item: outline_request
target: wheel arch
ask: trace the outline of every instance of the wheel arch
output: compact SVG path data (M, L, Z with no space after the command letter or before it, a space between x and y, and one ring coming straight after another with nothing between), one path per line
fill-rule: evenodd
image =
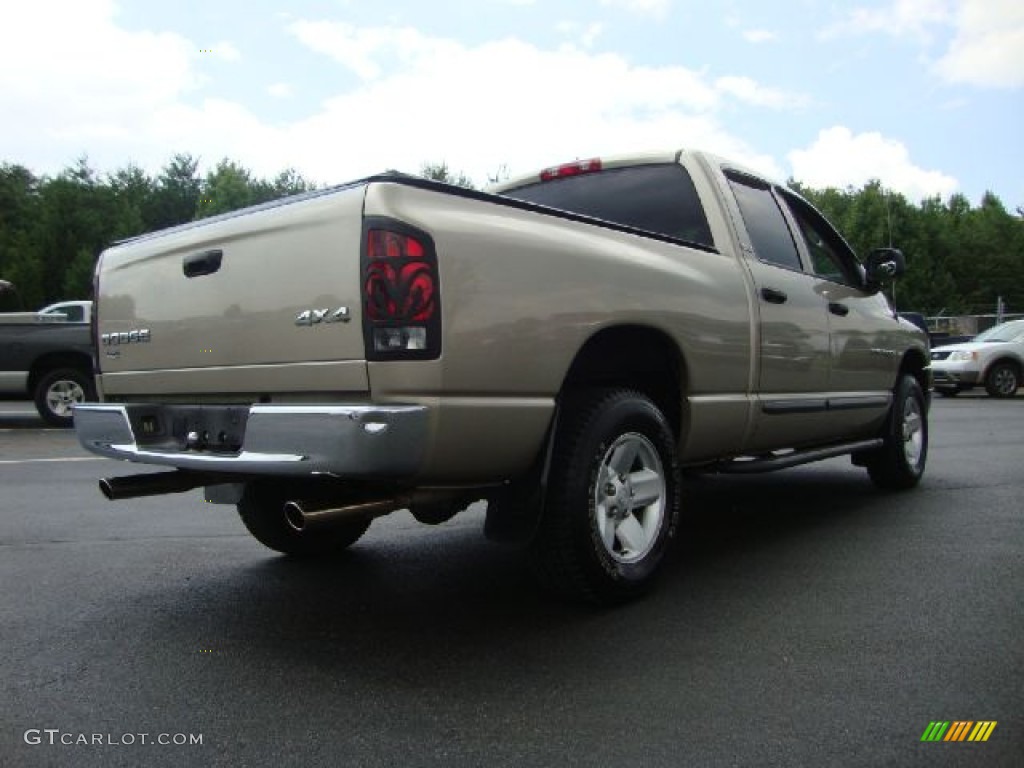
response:
M28 381L28 392L33 392L40 379L51 371L61 368L71 368L79 370L88 376L93 376L92 360L90 356L81 352L69 351L59 351L45 354L34 360L30 369Z
M911 349L904 354L898 372L897 381L905 375L911 375L917 380L923 392L927 395L932 386L930 364L924 352L917 349Z
M983 373L982 380L986 379L990 371L997 365L1005 363L1010 365L1016 370L1019 381L1022 375L1022 365L1020 360L1010 355L1002 355L997 357L987 364Z
M676 342L665 332L649 326L637 325L623 325L603 328L590 336L577 352L562 383L560 397L568 392L593 387L625 387L634 389L648 396L661 409L672 428L674 436L679 440L686 421L686 396L688 377L686 361Z
M527 542L535 535L546 505L547 489L560 421L567 398L584 390L598 388L625 388L635 390L649 397L663 413L678 444L688 419L686 395L688 378L686 362L676 343L663 331L649 326L629 324L602 328L591 335L578 349L563 378L557 396L555 413L544 444L529 471L489 495L485 535L491 540Z

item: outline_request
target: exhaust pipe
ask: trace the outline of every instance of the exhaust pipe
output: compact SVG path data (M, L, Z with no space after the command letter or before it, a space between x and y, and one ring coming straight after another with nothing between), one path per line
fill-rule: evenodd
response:
M99 479L99 489L107 499L113 501L146 496L186 492L209 483L210 477L202 474L179 471L155 473Z
M456 500L465 498L465 491L458 492L431 490L420 490L385 499L374 499L345 504L340 506L329 503L296 500L286 502L283 507L283 512L288 525L297 532L304 532L340 521L354 519L370 519L388 514L397 510L414 507L419 504L436 504L440 502L450 502L454 504ZM457 508L453 505L453 512L443 519L449 519Z
M407 505L400 498L395 498L335 506L322 507L313 502L301 501L290 501L285 503L283 509L286 521L291 528L298 532L303 532L316 528L329 525L337 521L355 519L368 519L388 514Z

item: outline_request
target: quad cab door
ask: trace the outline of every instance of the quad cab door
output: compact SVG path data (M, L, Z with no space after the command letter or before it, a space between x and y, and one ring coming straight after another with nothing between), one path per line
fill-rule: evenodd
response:
M733 213L753 284L759 334L759 350L755 423L747 448L750 453L821 442L832 432L828 417L828 397L830 358L829 325L824 297L816 290L818 281L806 271L785 207L769 184L759 179L730 171L726 175L737 208Z
M823 216L803 199L786 190L778 189L779 197L789 215L804 262L808 265L814 292L822 297L826 305L830 342L830 352L828 409L836 428L845 432L858 431L873 435L887 411L901 360L898 318L883 293L866 289L863 269L849 246Z
M883 294L865 288L864 273L850 248L824 217L798 195L745 174L728 171L726 175L741 219L741 240L754 286L760 341L757 415L748 448L751 452L805 444L846 441L874 435L886 415L899 363L898 321Z

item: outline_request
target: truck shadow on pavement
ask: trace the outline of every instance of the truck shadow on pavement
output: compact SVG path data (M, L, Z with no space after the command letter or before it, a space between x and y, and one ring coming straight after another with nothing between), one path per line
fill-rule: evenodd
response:
M663 653L686 634L685 644L712 642L718 633L733 634L748 610L764 610L756 591L796 552L834 542L844 529L876 523L896 513L900 498L877 492L861 471L821 467L752 478L706 478L688 482L687 509L672 559L654 593L631 604L606 610L567 605L549 598L533 583L520 550L486 543L475 524L402 529L397 536L370 537L329 562L296 562L283 557L254 558L250 566L223 566L192 576L187 588L178 580L141 589L107 618L111 625L127 630L161 668L180 666L182 657L206 649L216 675L251 674L252 669L288 670L288 674L327 676L375 689L410 685L458 687L470 680L489 679L500 657L515 663L518 679L550 676L552 663L572 678L575 664L605 668L618 662L606 649L628 643L638 655ZM191 675L186 665L173 674ZM807 574L812 589L815 573Z

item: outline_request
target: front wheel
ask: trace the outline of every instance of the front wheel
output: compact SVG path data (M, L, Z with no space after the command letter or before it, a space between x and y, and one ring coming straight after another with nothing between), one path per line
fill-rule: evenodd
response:
M926 402L920 384L913 376L903 375L894 390L894 399L886 422L883 446L872 453L867 462L868 475L876 485L884 489L903 490L916 486L924 472L928 447L928 426Z
M73 405L97 399L94 383L90 375L78 369L72 368L52 370L42 376L37 383L33 393L34 403L40 415L48 424L59 427L73 427Z
M597 603L620 602L644 592L657 576L677 527L679 512L680 474L672 431L660 410L644 395L630 390L612 389L569 395L561 416L551 464L547 502L530 548L540 578L562 596Z
M994 365L990 370L985 379L985 386L989 396L1000 398L1006 398L1014 396L1019 386L1019 377L1017 369L1012 363L1001 362Z

